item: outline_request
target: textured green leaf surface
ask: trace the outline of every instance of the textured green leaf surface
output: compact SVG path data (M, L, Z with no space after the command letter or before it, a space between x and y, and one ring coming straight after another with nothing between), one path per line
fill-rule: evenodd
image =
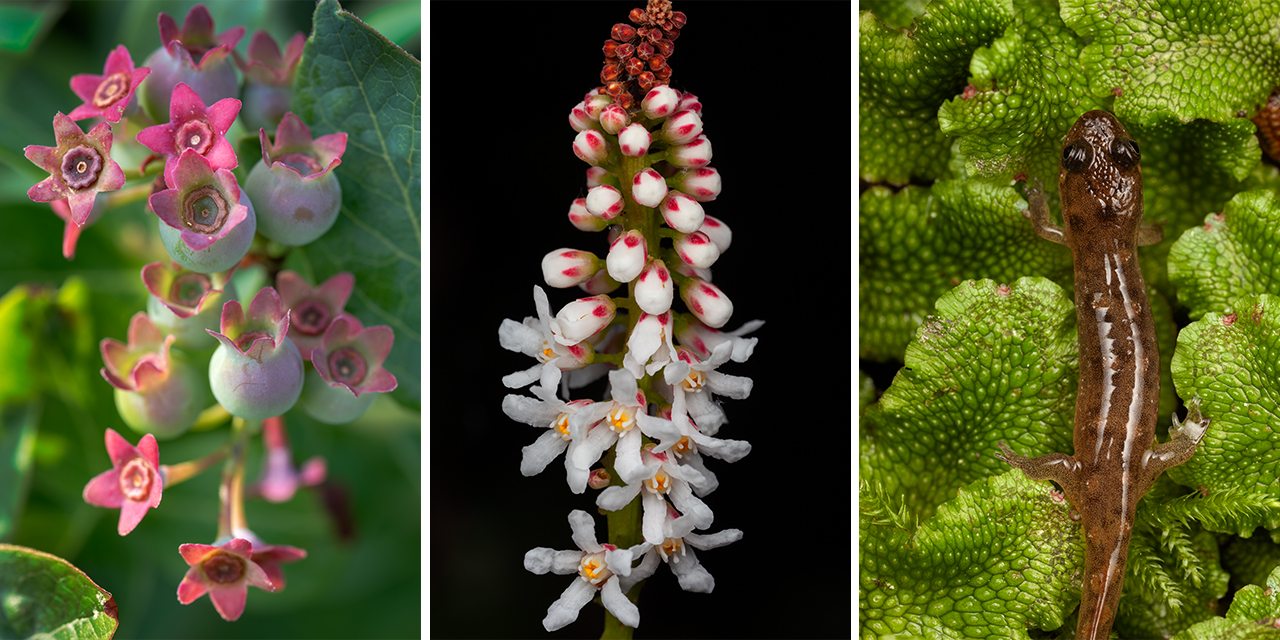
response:
M1280 567L1266 577L1265 588L1252 584L1237 591L1225 618L1216 618L1194 626L1174 636L1174 640L1264 640L1274 640L1280 637L1280 630L1274 623L1280 616Z
M116 605L110 593L102 589L80 570L58 557L32 549L0 543L0 638L45 638L73 640L107 639L113 636L118 625Z
M315 9L313 34L306 44L295 82L294 109L316 136L342 131L348 134L347 150L336 172L344 191L339 219L328 233L302 250L317 283L343 271L351 271L357 280L348 309L368 325L388 325L395 331L395 345L385 365L398 379L399 385L393 395L397 400L416 407L420 403L421 372L421 64L339 6L335 0L323 0Z
M1080 64L1096 71L1090 74L1089 92L1098 97L1117 95L1114 108L1118 116L1144 123L1157 113L1170 113L1184 123L1200 118L1221 122L1236 117L1241 108L1250 111L1264 102L1280 77L1280 53L1274 16L1280 13L1280 3L1273 0L1126 0L1104 3L1081 0L1061 0L1062 19L1082 37L1092 40L1080 55Z
M965 87L965 70L975 49L996 39L1013 18L1012 2L995 0L942 0L930 4L910 28L888 29L870 10L859 13L860 151L859 175L866 181L905 184L914 178L935 179L945 176L950 143L938 126L938 107Z
M1276 401L1280 392L1280 298L1267 294L1240 297L1231 304L1231 313L1210 312L1181 331L1172 365L1174 381L1182 398L1201 397L1201 413L1213 420L1193 459L1169 471L1170 477L1184 485L1203 488L1208 493L1226 490L1246 490L1280 498L1280 408ZM1260 525L1272 530L1273 538L1280 534L1280 510L1272 508L1258 513L1254 521L1241 526L1243 534Z
M1062 626L1065 616L1076 606L1080 591L1077 575L1083 565L1084 545L1078 522L1071 520L1069 504L1046 483L1028 481L1021 472L1013 471L976 481L939 509L937 515L916 528L893 512L895 507L865 483L860 492L860 638L872 638L896 633L936 638L1029 638L1027 627L1051 630Z
M1264 189L1239 193L1228 203L1223 212L1206 215L1203 226L1188 229L1172 247L1169 260L1170 280L1178 289L1180 302L1187 306L1191 318L1200 318L1208 311L1225 312L1233 300L1245 295L1265 293L1280 295L1280 273L1277 269L1277 249L1280 245L1280 204L1274 191Z
M988 278L1009 283L1027 274L1043 275L1067 284L1070 280L1071 257L1066 247L1039 239L1024 215L1026 203L1012 188L974 181L941 181L929 189L911 186L895 193L886 187L875 187L862 194L859 207L860 357L876 360L899 359L925 316L933 312L935 300L965 279Z
M1062 23L1052 3L1033 2L1020 5L1012 26L988 47L976 49L970 67L970 81L966 91L941 105L937 117L942 133L960 137L955 150L967 173L980 177L998 177L1008 180L1019 174L1041 177L1050 191L1056 191L1057 157L1062 138L1080 113L1103 106L1101 102L1087 95L1085 74L1076 61L1082 41Z
M880 483L890 495L901 496L910 512L925 519L959 487L985 476L1005 471L1006 464L994 457L998 442L1005 439L1017 452L1027 456L1070 451L1076 380L1074 306L1058 286L1044 279L1023 278L1009 286L990 281L966 281L938 301L938 316L925 323L907 350L906 365L879 401L864 413L861 423L861 477Z

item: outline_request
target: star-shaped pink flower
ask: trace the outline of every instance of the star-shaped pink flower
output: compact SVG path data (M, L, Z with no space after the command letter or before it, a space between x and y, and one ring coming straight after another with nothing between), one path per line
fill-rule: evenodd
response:
M259 29L253 35L248 50L248 63L237 57L237 63L248 79L261 84L272 86L291 86L305 45L306 36L300 32L296 33L287 44L283 55L274 39L266 31Z
M291 323L289 335L305 359L309 357L312 349L320 346L325 332L334 319L341 314L351 295L354 285L354 276L347 272L338 273L314 289L296 272L284 270L277 277L277 286L283 305L291 311Z
M137 141L155 153L166 156L164 175L166 185L172 189L178 186L175 181L179 158L185 149L192 149L206 158L213 169L235 169L238 163L232 144L224 137L240 111L241 102L233 98L225 98L207 107L198 94L185 83L179 82L173 89L170 104L170 119L168 123L145 128L137 134Z
M280 178L290 176L293 180L318 181L339 165L347 144L347 134L340 132L326 135L313 139L310 129L294 113L288 112L282 118L273 142L267 135L265 129L259 131L264 163Z
M163 479L159 471L158 445L154 436L150 434L144 435L135 448L114 430L106 429L105 443L113 468L98 475L87 484L83 492L83 498L87 503L102 507L121 509L118 532L122 537L132 531L145 515L148 509L159 506L163 487Z
M69 117L74 120L81 120L97 116L103 117L107 122L116 123L120 121L139 84L151 71L148 67L135 68L129 53L124 45L119 45L107 58L102 75L84 74L73 76L70 82L71 89L85 102L70 113Z
M196 4L188 13L184 19L183 28L179 30L175 20L166 13L161 12L157 20L162 44L174 58L180 57L185 60L186 66L203 69L227 57L245 34L245 26L236 27L215 35L214 21L205 4ZM193 60L197 55L201 58L197 65Z
M219 546L196 544L182 544L178 550L190 567L179 586L177 592L179 602L185 605L208 593L215 609L224 620L236 621L243 613L247 596L247 589L250 585L272 592L280 590L268 577L263 568L252 558L253 546L250 541L242 538L234 538Z
M78 226L84 226L93 208L97 192L118 190L125 184L125 175L117 163L111 159L112 134L109 123L101 123L87 134L69 117L59 112L54 117L53 123L57 147L31 145L24 148L24 156L51 175L28 190L28 197L35 202L52 202L64 199L68 201L72 221Z
M233 174L225 168L215 169L206 158L193 149L185 149L179 159L174 175L174 186L151 195L148 203L157 216L172 228L180 230L183 242L193 251L201 251L226 236L249 216L248 207L241 203L241 190ZM183 207L190 208L209 203L217 204L216 210L201 211L193 209L189 214L211 219L207 229L184 225Z
M390 352L394 339L393 330L386 326L363 327L360 321L353 316L344 314L336 318L325 333L321 346L311 352L311 360L317 372L327 384L348 388L357 398L362 393L394 391L398 384L395 376L381 366Z

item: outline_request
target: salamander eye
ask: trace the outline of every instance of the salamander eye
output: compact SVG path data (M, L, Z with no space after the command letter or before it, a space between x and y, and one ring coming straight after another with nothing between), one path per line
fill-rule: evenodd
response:
M1090 166L1092 159L1093 151L1091 146L1085 140L1076 140L1064 146L1062 152L1061 165L1066 170L1073 173L1082 173Z
M1111 147L1111 153L1114 163L1123 169L1129 169L1137 166L1140 160L1140 151L1137 143L1130 139L1124 138L1114 138Z

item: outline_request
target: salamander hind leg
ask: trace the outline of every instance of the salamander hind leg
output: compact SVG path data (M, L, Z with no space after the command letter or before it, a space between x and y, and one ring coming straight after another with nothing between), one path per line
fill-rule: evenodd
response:
M1034 184L1028 183L1026 188L1029 205L1029 216L1033 223L1033 227L1037 234L1043 238L1059 244L1066 244L1064 229L1053 222L1050 216L1045 193L1041 182L1037 177Z
M1201 399L1197 396L1187 402L1188 413L1186 418L1179 423L1175 414L1173 421L1173 426L1170 430L1171 441L1158 444L1143 456L1143 468L1147 473L1149 482L1153 482L1161 473L1190 459L1206 433L1211 419L1202 415L1200 409Z
M1002 440L998 445L1003 453L995 456L1023 471L1027 478L1034 481L1051 480L1061 487L1070 503L1075 506L1081 466L1073 457L1059 453L1049 454L1031 458L1018 455Z

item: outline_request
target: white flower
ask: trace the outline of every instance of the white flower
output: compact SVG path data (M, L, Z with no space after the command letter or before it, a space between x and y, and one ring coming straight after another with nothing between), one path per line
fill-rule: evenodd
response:
M703 480L701 472L691 467L677 464L675 457L664 453L653 453L651 444L641 451L641 465L623 470L620 455L614 467L627 485L607 487L598 497L596 503L601 509L612 511L620 510L640 495L643 509L642 526L645 541L659 546L664 541L663 524L667 516L667 496L679 511L691 517L695 528L704 528L711 525L715 515L699 498L693 495L692 484L701 484Z
M730 375L715 371L716 367L730 359L733 347L731 343L726 342L717 346L707 361L699 361L690 348L677 347L677 361L666 366L663 373L665 381L672 386L674 394L682 394L687 404L687 414L706 435L714 435L723 422L723 411L714 400L713 393L736 399L744 399L750 395L753 384L750 378Z
M523 457L520 472L527 477L541 473L548 464L568 448L571 452L574 446L569 431L569 417L593 402L584 399L566 403L560 400L552 389L536 386L531 389L538 399L515 395L506 395L502 405L503 411L513 419L534 426L548 429L534 443L522 449ZM570 456L566 454L566 466L570 488L586 482L587 472L569 464Z
M751 446L747 441L719 439L712 436L724 420L723 411L713 402L714 414L702 417L708 425L705 433L688 416L688 398L695 395L685 391L683 383L678 381L671 385L672 403L668 410L660 414L672 421L682 434L681 439L667 451L678 458L682 464L697 469L703 476L702 482L693 484L695 494L702 498L718 488L718 480L713 472L705 467L702 453L731 463L741 459L751 451ZM674 365L666 369L671 372L672 379L684 372L684 368ZM691 371L685 375L697 373Z
M573 510L569 515L573 539L579 550L558 551L542 547L532 549L525 554L524 566L527 570L540 575L550 572L560 575L578 574L580 579L576 579L549 608L543 624L547 631L555 631L575 621L582 607L598 593L605 608L622 623L633 628L639 626L639 609L627 599L620 587L620 579L629 575L633 558L648 551L650 544L644 543L625 549L597 542L593 520L589 514L580 510Z
M547 296L541 287L534 285L534 296L538 318L526 317L523 324L504 318L499 331L500 343L503 348L535 357L539 363L527 370L514 373L504 377L502 381L509 388L519 388L541 379L542 386L553 389L558 386L562 371L583 368L593 360L594 352L590 344L563 345L556 340L551 327L553 320L550 315Z
M659 545L654 545L645 552L641 563L632 569L630 575L620 580L620 586L625 592L636 583L651 576L661 562L667 562L684 590L710 594L714 588L714 579L702 565L691 547L703 550L717 548L741 540L743 533L736 529L729 529L713 534L693 534L694 519L688 516L681 516L669 510L663 526L664 542Z
M635 377L626 369L617 369L609 373L612 402L600 402L584 408L570 417L569 427L572 440L582 443L571 454L572 464L581 469L588 469L599 460L604 451L617 443L615 469L622 475L626 470L640 466L641 433L662 442L657 450L664 451L680 438L680 431L668 420L646 415L647 401L643 392L638 389Z
M651 375L677 358L673 340L673 315L668 311L657 315L642 312L627 342L627 350L623 360L623 367L637 379L641 378L647 373Z

